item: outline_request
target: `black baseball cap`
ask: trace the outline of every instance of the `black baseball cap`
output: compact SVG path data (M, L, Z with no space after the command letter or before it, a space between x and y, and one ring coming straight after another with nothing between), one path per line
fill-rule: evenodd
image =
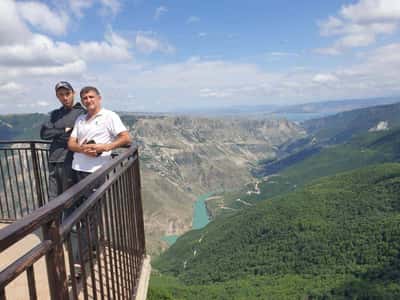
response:
M58 89L63 88L73 91L74 91L74 90L71 84L65 81L62 81L58 82L55 86L55 91L57 92Z

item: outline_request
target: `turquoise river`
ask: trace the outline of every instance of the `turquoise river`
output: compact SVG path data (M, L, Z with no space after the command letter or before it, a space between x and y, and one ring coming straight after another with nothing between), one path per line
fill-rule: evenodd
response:
M204 227L209 223L209 219L207 211L205 202L207 198L211 196L214 192L208 192L210 193L203 194L198 197L194 205L193 210L193 216L192 229L200 229ZM161 239L165 241L170 245L172 245L176 241L179 236L177 235L168 235L170 236L165 236Z

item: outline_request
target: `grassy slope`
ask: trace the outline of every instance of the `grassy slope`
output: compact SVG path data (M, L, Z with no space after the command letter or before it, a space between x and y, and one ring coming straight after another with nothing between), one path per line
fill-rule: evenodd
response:
M351 293L358 295L368 290L364 286L370 286L369 295L375 293L393 295L400 295L398 282L400 278L399 265L400 229L400 164L382 164L331 177L324 178L295 192L260 203L257 206L209 224L204 230L191 232L185 235L154 265L162 271L175 276L187 284L211 284L217 282L228 285L249 276L255 280L275 280L287 276L294 276L294 287L284 287L285 280L278 284L273 290L283 289L282 294L293 293L300 297L304 293L295 282L305 281L304 286L310 288L308 295L327 295ZM313 281L322 281L324 288L317 293ZM244 290L255 288L250 286Z

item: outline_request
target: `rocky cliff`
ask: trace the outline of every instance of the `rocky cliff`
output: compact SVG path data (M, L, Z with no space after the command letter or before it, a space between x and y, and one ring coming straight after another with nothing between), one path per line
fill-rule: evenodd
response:
M253 179L250 170L253 164L261 159L272 158L275 154L275 147L289 140L304 135L304 131L295 124L284 120L268 120L237 118L220 118L216 119L188 117L178 117L168 116L127 118L123 121L129 124L132 135L140 147L143 195L145 216L146 235L151 252L159 252L164 246L159 241L162 235L181 234L191 228L193 203L196 197L206 192L221 190L233 190L241 187Z

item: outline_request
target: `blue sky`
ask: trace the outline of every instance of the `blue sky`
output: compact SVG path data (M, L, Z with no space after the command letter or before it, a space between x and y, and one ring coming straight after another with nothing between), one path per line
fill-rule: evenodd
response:
M77 90L86 85L96 85L101 91L104 99L103 106L116 110L133 111L169 111L239 105L290 104L339 99L400 95L398 80L400 73L400 42L399 38L400 4L399 0L303 1L276 0L252 1L190 1L102 0L60 0L32 1L0 0L0 113L45 112L58 107L53 88L58 80L69 80Z

